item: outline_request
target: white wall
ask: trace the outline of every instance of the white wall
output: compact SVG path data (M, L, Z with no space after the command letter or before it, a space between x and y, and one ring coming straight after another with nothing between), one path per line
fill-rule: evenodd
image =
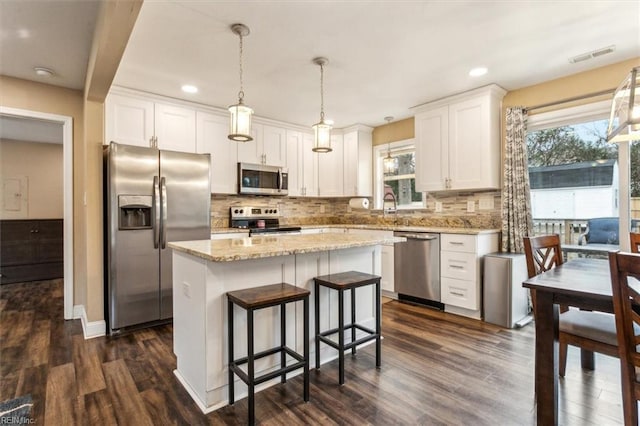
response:
M38 143L8 140L0 140L0 219L36 219L63 218L63 144ZM23 195L17 197L15 190Z

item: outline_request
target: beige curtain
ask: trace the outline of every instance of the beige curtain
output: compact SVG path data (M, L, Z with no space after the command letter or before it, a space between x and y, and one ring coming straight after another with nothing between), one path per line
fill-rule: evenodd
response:
M505 152L502 198L502 250L506 252L524 252L523 237L529 235L533 229L533 225L531 209L530 192L526 143L526 111L521 107L506 108L506 129Z

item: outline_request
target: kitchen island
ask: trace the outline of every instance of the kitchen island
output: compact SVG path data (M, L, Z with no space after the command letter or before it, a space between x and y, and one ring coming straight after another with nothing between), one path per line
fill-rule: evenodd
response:
M177 358L175 374L203 412L210 412L227 404L227 335L226 292L230 291L283 282L310 290L313 299L313 277L352 270L381 275L381 252L380 245L403 241L403 238L344 234L310 234L177 242L168 243L173 250L173 308L174 352ZM257 352L279 345L279 308L267 308L255 312L256 335L255 348ZM287 343L294 350L301 352L303 347L302 306L290 303L287 307ZM375 299L372 287L357 288L357 321L366 327L374 328ZM337 327L337 293L322 289L319 295L323 309L321 330ZM246 316L244 310L236 309L234 319L235 357L246 356ZM280 359L273 356L256 361L256 374L266 372L278 365ZM321 364L337 357L336 351L322 345ZM243 382L236 380L236 400L245 397L247 390ZM259 386L257 390L280 382L278 378ZM312 312L310 320L310 331L315 329ZM310 332L310 347L314 348L314 336ZM347 295L345 306L349 306ZM313 350L310 359L314 359Z

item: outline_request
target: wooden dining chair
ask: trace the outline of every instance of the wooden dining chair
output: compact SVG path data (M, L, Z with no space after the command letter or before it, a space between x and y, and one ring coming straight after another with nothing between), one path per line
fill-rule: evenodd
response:
M637 402L640 398L640 382L635 370L640 368L640 353L637 348L640 343L640 288L640 282L633 283L631 277L640 280L640 254L634 254L615 252L609 252L609 258L614 308L616 321L620 363L621 367L621 384L623 401L624 423L628 426L638 426L638 413Z
M569 309L566 305L561 305L559 319L559 346L560 351L559 368L559 376L564 377L566 369L567 354L568 344L581 348L581 364L583 368L593 370L595 363L593 352L597 352L616 357L618 356L617 340L614 315L600 312L594 312L575 309ZM561 244L559 235L555 234L535 237L524 237L524 243L528 274L530 278L563 263ZM535 292L532 292L532 302L535 310Z
M640 233L636 233L632 232L630 234L631 252L636 253L640 253Z

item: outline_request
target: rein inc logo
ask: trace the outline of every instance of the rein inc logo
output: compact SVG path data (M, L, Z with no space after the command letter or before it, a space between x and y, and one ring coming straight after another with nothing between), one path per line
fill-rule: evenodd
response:
M32 424L36 423L36 420L30 417L31 410L33 406L33 402L30 394L22 397L0 403L0 425L15 425Z

